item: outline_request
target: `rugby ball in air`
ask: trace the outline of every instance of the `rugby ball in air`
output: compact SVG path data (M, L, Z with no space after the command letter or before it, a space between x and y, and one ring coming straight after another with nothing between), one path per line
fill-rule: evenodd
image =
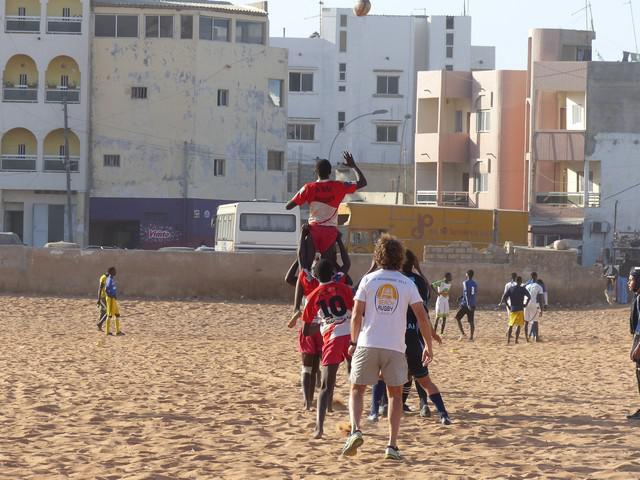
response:
M353 11L355 15L361 17L361 16L365 16L370 12L371 8L371 4L369 0L360 0L355 3L353 7Z

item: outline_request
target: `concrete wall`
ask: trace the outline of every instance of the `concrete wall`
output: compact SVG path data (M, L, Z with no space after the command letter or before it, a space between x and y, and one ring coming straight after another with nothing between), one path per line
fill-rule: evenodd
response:
M294 257L290 254L269 254L175 253L151 251L96 251L33 249L26 247L0 247L0 292L46 295L78 295L93 298L96 294L98 276L110 266L118 268L118 286L121 298L140 297L209 297L233 301L245 299L268 301L291 301L294 290L283 282L284 274ZM487 257L472 261L451 259L423 264L423 268L428 277L434 281L448 271L453 273L454 281L452 299L458 297L465 270L474 268L479 286L480 302L484 304L497 303L510 272L515 271L525 276L535 269L547 283L551 303L574 304L587 304L597 302L602 296L603 286L599 271L585 269L576 265L575 253L518 249L506 263L487 262ZM369 267L371 259L370 255L352 255L352 277L357 280Z

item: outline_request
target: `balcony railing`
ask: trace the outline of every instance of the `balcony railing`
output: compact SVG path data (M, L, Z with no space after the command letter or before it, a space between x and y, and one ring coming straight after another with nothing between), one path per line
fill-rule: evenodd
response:
M50 156L44 155L44 172L62 172L66 171L65 158L64 156ZM70 156L70 170L73 172L78 172L79 160L79 156Z
M40 33L40 16L5 16L5 33Z
M0 156L0 169L4 171L10 170L11 171L36 171L36 163L37 155L20 155L4 154Z
M57 17L47 16L47 33L52 34L80 34L81 32L82 16L72 17Z
M3 102L12 102L33 103L37 103L37 94L38 90L37 88L19 87L3 87Z
M438 193L437 191L418 191L417 194L416 203L425 205L475 208L476 206L469 196L468 192L464 192L446 191Z
M580 192L540 192L536 194L536 203L538 204L558 207L579 208L585 208L585 194ZM598 208L600 205L601 197L600 193L589 192L587 196L587 207L592 208Z
M66 94L67 103L80 103L80 89L51 88L46 88L46 102L53 103L62 103Z

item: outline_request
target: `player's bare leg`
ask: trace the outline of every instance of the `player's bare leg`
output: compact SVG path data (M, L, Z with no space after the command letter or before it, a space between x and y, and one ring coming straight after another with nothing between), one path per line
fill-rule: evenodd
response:
M302 354L302 361L303 365L302 370L302 384L304 400L304 406L306 410L311 410L315 388L315 379L320 355Z
M317 403L317 409L316 426L314 432L314 439L322 439L324 422L329 402L335 388L337 372L340 364L333 364L331 365L321 367L322 381Z

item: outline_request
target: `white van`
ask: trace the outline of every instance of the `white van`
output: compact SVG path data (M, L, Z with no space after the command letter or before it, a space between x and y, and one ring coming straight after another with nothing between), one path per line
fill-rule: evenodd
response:
M276 250L293 251L297 249L300 233L300 212L298 208L289 211L285 209L285 203L253 201L251 202L242 202L220 205L217 210L215 222L215 250L221 252L256 250Z

